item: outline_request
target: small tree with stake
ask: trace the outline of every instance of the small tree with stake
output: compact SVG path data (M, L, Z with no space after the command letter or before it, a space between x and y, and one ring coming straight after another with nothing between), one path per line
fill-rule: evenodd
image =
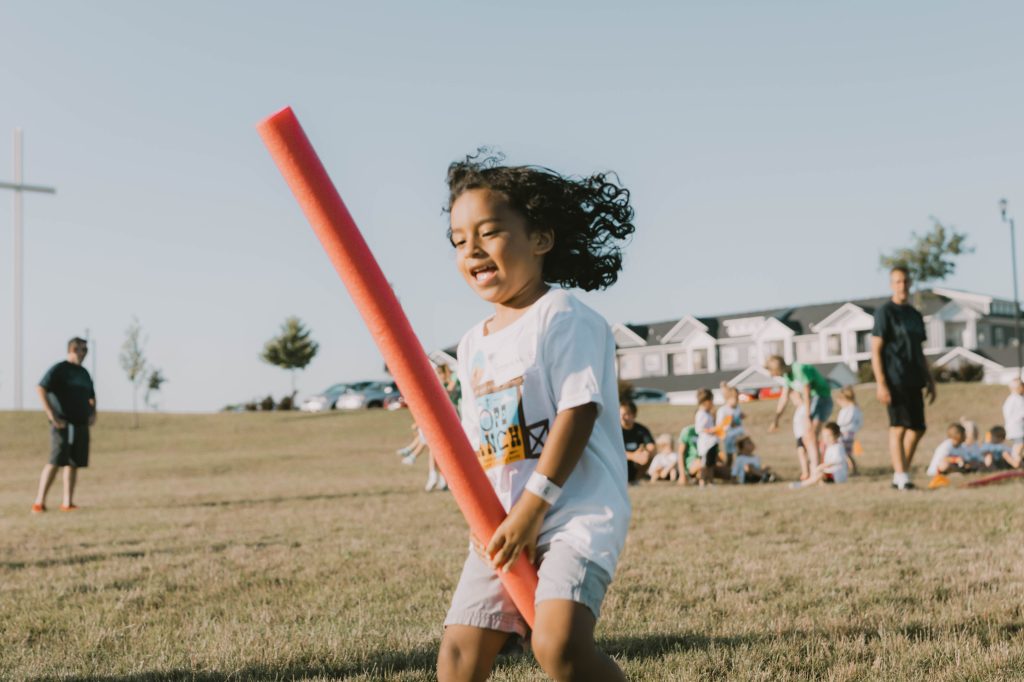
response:
M890 254L880 256L880 264L882 268L889 269L898 266L906 267L915 286L915 306L920 307L921 303L919 286L927 282L943 280L955 272L955 263L952 257L972 253L975 249L966 243L966 234L958 232L955 228L945 226L936 218L932 217L933 225L931 231L922 235L912 233L913 244L909 247L898 249Z
M120 365L125 372L132 386L133 408L133 418L134 428L139 428L139 419L137 407L137 401L138 391L145 379L147 364L144 351L145 342L142 338L142 330L138 318L133 316L132 321L126 331L126 337L119 356Z
M311 339L311 331L303 325L299 318L293 316L286 319L282 325L280 334L266 342L259 358L265 362L288 370L291 374L292 396L296 393L295 382L295 370L304 369L312 360L318 351L318 343Z

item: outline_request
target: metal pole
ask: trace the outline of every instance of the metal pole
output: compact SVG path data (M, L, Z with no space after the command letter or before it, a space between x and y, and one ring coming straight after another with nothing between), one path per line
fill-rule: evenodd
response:
M17 187L14 191L13 213L14 233L14 395L14 410L23 410L23 334L22 330L23 318L23 191ZM22 143L23 137L21 128L15 128L13 140L14 162L13 172L15 184L19 185L23 183Z
M1015 239L1015 224L1012 217L1008 220L1010 228L1011 236L1011 254L1013 266L1014 296L1014 313L1016 344L1016 350L1018 366L1018 378L1021 378L1021 373L1024 368L1024 346L1022 346L1020 318L1020 307L1018 297L1018 286Z

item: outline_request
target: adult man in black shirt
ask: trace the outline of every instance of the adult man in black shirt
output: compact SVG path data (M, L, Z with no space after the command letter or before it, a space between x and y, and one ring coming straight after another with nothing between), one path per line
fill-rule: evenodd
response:
M920 313L908 303L911 280L907 268L897 266L890 271L890 283L892 298L876 310L871 342L873 371L877 385L877 398L887 406L890 421L889 446L894 473L892 487L899 490L908 490L914 487L909 478L910 465L918 444L926 429L923 394L927 394L930 404L934 402L936 395L935 385L923 353L923 344L926 338L924 322Z
M49 463L44 466L40 479L37 497L32 507L33 514L46 511L45 500L48 490L54 479L58 468L64 467L63 481L64 485L62 511L73 511L77 509L73 502L73 498L78 469L88 467L89 447L89 427L96 422L96 401L91 377L82 364L88 350L85 339L74 337L68 343L66 360L55 365L48 370L37 387L45 413L51 425L51 453Z
M646 473L655 452L655 442L649 430L644 426L635 421L637 410L636 404L631 400L626 399L620 403L620 423L622 427L627 461L628 483L637 483Z

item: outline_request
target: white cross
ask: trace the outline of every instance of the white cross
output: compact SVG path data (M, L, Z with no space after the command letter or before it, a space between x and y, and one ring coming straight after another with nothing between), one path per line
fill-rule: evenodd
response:
M55 194L56 188L24 184L23 180L22 131L18 127L14 131L13 143L14 157L13 163L14 183L0 182L0 189L10 189L14 191L13 217L14 229L14 410L23 409L22 398L23 360L23 334L22 330L23 316L23 192L33 192Z

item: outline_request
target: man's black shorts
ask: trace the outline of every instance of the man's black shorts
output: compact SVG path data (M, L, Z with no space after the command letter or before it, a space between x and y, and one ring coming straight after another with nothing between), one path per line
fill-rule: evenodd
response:
M891 402L888 406L888 413L891 427L904 427L914 431L926 431L924 406L923 389L919 388L896 388L890 387Z
M62 429L51 427L51 453L49 463L56 466L73 466L77 468L84 468L88 466L89 452L89 429L87 425L73 425L69 424Z

